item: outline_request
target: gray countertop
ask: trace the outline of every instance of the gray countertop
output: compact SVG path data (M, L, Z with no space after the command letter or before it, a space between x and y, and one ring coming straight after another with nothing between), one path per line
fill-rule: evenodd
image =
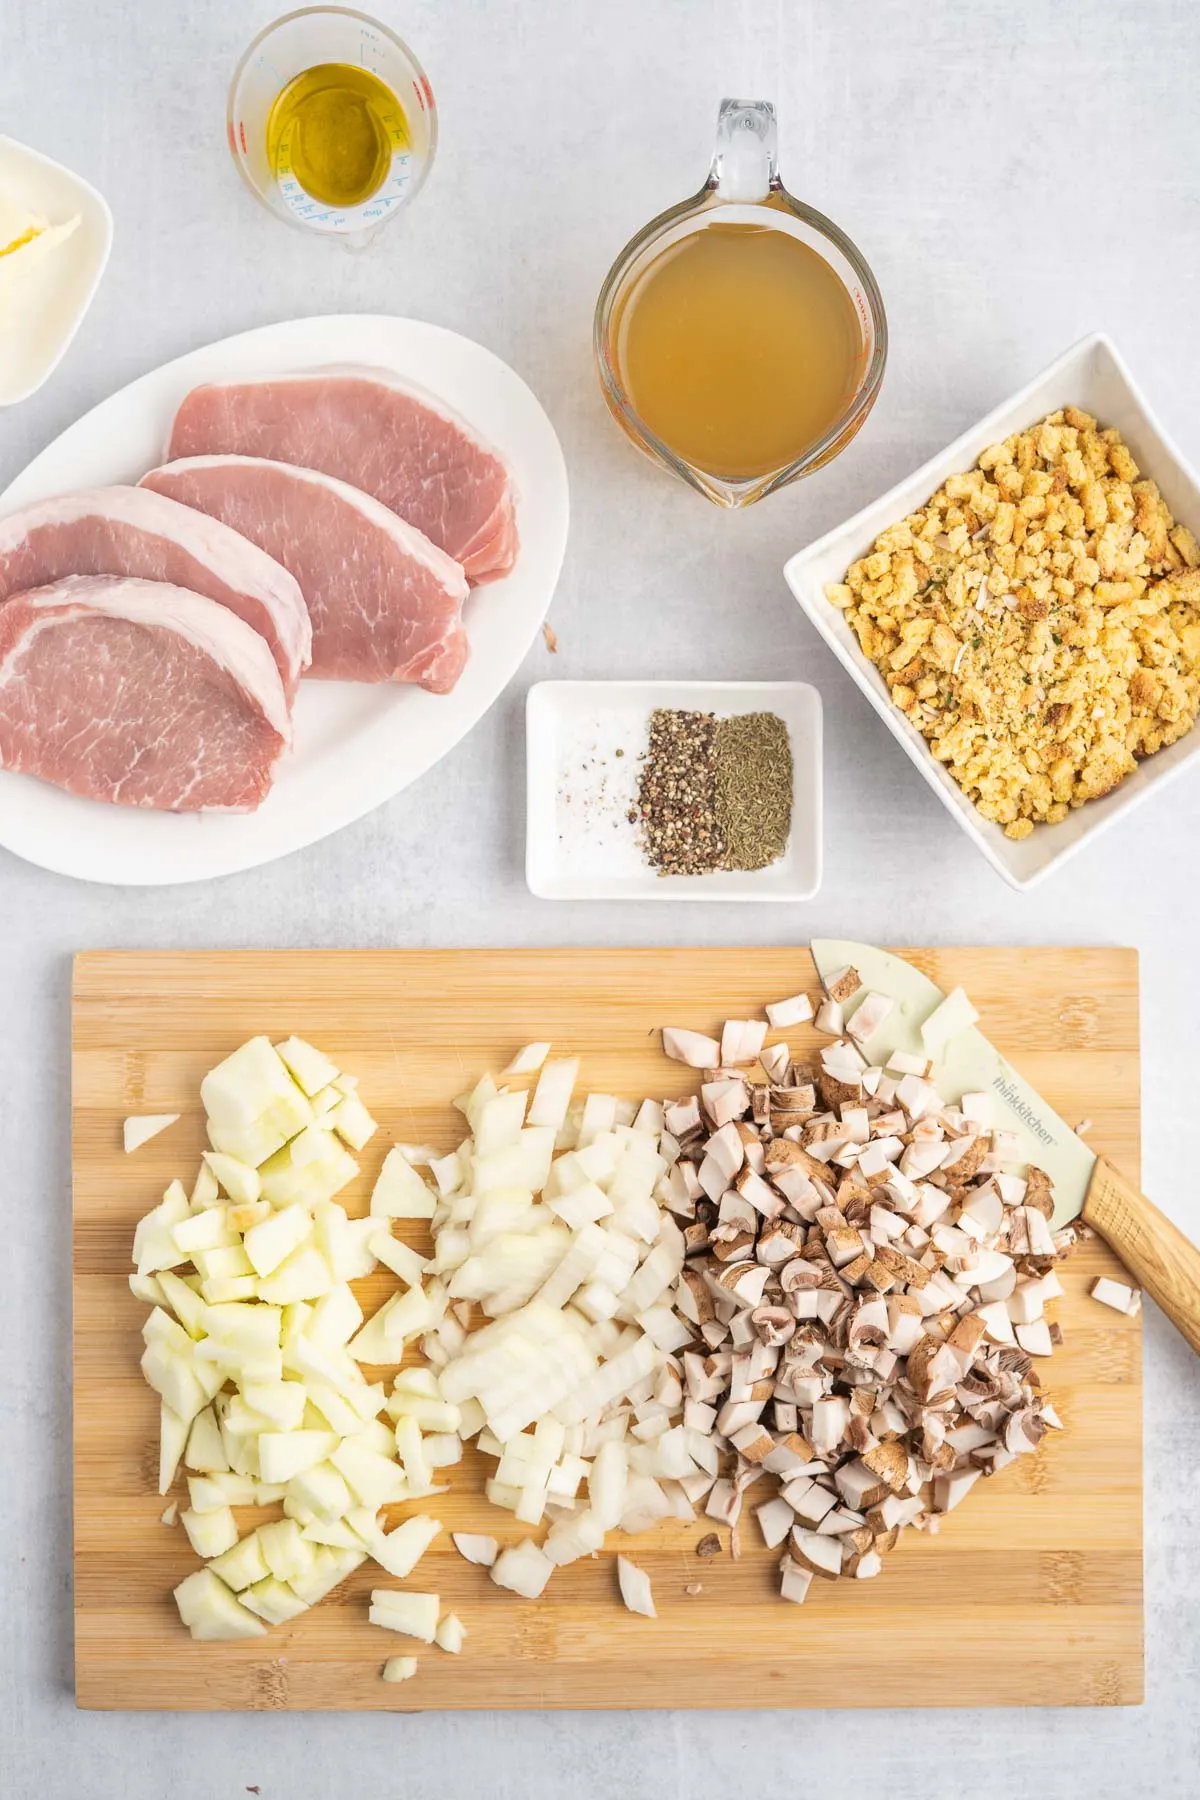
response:
M563 438L573 489L572 541L553 613L558 656L538 646L492 713L432 774L364 821L303 853L236 879L156 892L76 885L0 854L0 1092L6 1097L0 1211L6 1245L0 1359L7 1381L0 1523L0 1790L16 1799L323 1800L343 1787L411 1800L661 1796L868 1789L911 1800L971 1793L1191 1800L1200 1788L1200 1565L1196 1487L1200 1384L1195 1361L1152 1308L1146 1320L1147 1702L1142 1710L870 1715L135 1716L76 1713L71 1690L68 1062L69 956L80 947L780 942L826 933L902 942L1132 943L1142 952L1146 1185L1185 1228L1200 1234L1200 1193L1170 1181L1200 1051L1194 925L1200 869L1200 778L1176 783L1031 895L1010 893L970 846L809 629L780 579L785 557L916 465L1089 328L1110 331L1185 452L1200 462L1198 40L1188 0L1091 0L1091 5L819 0L410 1L379 6L425 61L441 103L442 147L431 182L410 215L359 256L279 226L238 185L223 144L225 88L237 54L275 9L270 0L60 0L56 6L0 6L0 126L94 179L116 214L115 253L93 310L60 371L34 400L0 417L0 487L81 411L163 360L229 332L303 313L388 310L435 320L478 338L511 362L539 394ZM607 265L634 228L700 183L720 95L732 91L777 100L784 180L852 233L875 268L891 316L892 356L880 403L861 437L832 468L743 515L723 515L639 460L608 421L590 368L590 310ZM825 699L827 835L824 891L803 908L562 904L533 901L523 884L523 697L543 677L774 677L783 670L817 683Z

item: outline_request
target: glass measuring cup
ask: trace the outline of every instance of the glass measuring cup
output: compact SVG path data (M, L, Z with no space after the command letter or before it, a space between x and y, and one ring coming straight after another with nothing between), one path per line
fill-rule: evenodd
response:
M606 278L598 298L594 324L594 351L603 394L613 415L637 447L717 504L729 508L744 506L827 463L853 439L877 398L886 362L887 328L882 298L870 268L853 242L828 218L794 198L784 187L777 171L777 137L774 107L766 102L725 99L720 105L714 154L708 179L698 193L655 218L627 244ZM804 450L779 466L737 479L701 466L697 455L685 456L659 436L639 414L622 371L619 339L627 307L651 269L661 267L664 254L686 244L713 224L770 228L799 240L828 264L847 295L860 339L851 389L837 415Z
M340 7L311 7L286 15L257 35L241 58L230 86L227 113L228 143L239 174L262 205L289 224L361 244L418 193L430 170L437 144L437 115L433 92L424 70L404 42L383 24L358 11ZM267 149L268 122L275 100L295 77L323 64L346 64L370 71L393 93L403 116L394 133L390 168L380 187L359 205L338 207L313 198L290 173L272 168Z

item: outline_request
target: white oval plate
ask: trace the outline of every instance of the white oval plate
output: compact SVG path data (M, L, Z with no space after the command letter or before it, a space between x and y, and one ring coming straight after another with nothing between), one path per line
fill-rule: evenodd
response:
M515 675L549 608L565 551L569 509L565 461L554 429L526 384L490 351L450 331L427 323L375 315L344 315L285 322L251 331L199 349L147 374L94 408L39 455L0 497L0 513L82 487L135 481L160 460L173 410L191 388L204 381L349 363L387 368L441 396L505 457L514 478L521 552L510 576L472 591L464 613L472 654L453 693L440 696L415 688L319 681L303 683L295 709L295 743L266 802L253 814L172 815L81 800L31 778L0 772L0 844L30 862L73 877L112 884L167 885L228 875L303 848L363 816L423 774L474 726Z

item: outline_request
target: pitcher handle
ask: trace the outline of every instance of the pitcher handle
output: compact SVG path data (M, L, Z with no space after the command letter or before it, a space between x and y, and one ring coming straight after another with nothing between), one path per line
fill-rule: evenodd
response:
M707 188L723 201L746 203L761 202L779 182L777 167L777 133L775 109L770 102L724 98L720 106L713 158Z

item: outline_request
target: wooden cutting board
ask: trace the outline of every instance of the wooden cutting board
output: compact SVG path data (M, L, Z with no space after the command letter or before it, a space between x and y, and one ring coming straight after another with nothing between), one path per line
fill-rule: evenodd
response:
M379 1680L382 1661L416 1646L366 1623L367 1590L395 1584L369 1563L302 1619L247 1644L193 1645L177 1620L170 1589L197 1564L180 1528L164 1528L155 1483L158 1404L137 1371L144 1309L126 1289L133 1224L176 1174L190 1183L203 1145L197 1086L205 1070L253 1033L304 1035L361 1078L361 1091L383 1128L362 1157L363 1178L341 1198L362 1211L386 1144L394 1139L452 1145L461 1133L451 1097L531 1038L582 1054L586 1087L632 1096L686 1092L690 1073L661 1057L656 1028L667 1022L708 1030L816 982L805 949L147 953L90 953L76 960L74 991L75 1606L77 1700L86 1708L181 1709L764 1707L1134 1704L1142 1698L1141 1403L1140 1325L1089 1300L1090 1281L1119 1267L1099 1241L1083 1246L1061 1270L1067 1293L1056 1309L1066 1340L1043 1373L1067 1429L968 1496L935 1536L909 1531L873 1581L815 1582L803 1608L775 1598L777 1553L766 1552L747 1508L741 1560L696 1558L707 1524L670 1524L636 1541L636 1560L650 1574L659 1615L655 1623L623 1612L611 1552L558 1572L539 1603L503 1593L440 1538L408 1585L435 1591L464 1618L469 1636L460 1658L422 1649L419 1676L397 1687ZM1068 1121L1093 1120L1088 1141L1140 1175L1137 955L1122 949L1021 949L906 951L943 989L962 983L980 1008L982 1028ZM517 1539L524 1531L480 1497L484 1458L471 1455L434 1508L447 1526ZM179 1124L130 1157L121 1152L121 1121L128 1112L183 1112ZM384 1274L360 1284L364 1300L382 1300L395 1284ZM788 1038L801 1054L817 1042L794 1030Z

